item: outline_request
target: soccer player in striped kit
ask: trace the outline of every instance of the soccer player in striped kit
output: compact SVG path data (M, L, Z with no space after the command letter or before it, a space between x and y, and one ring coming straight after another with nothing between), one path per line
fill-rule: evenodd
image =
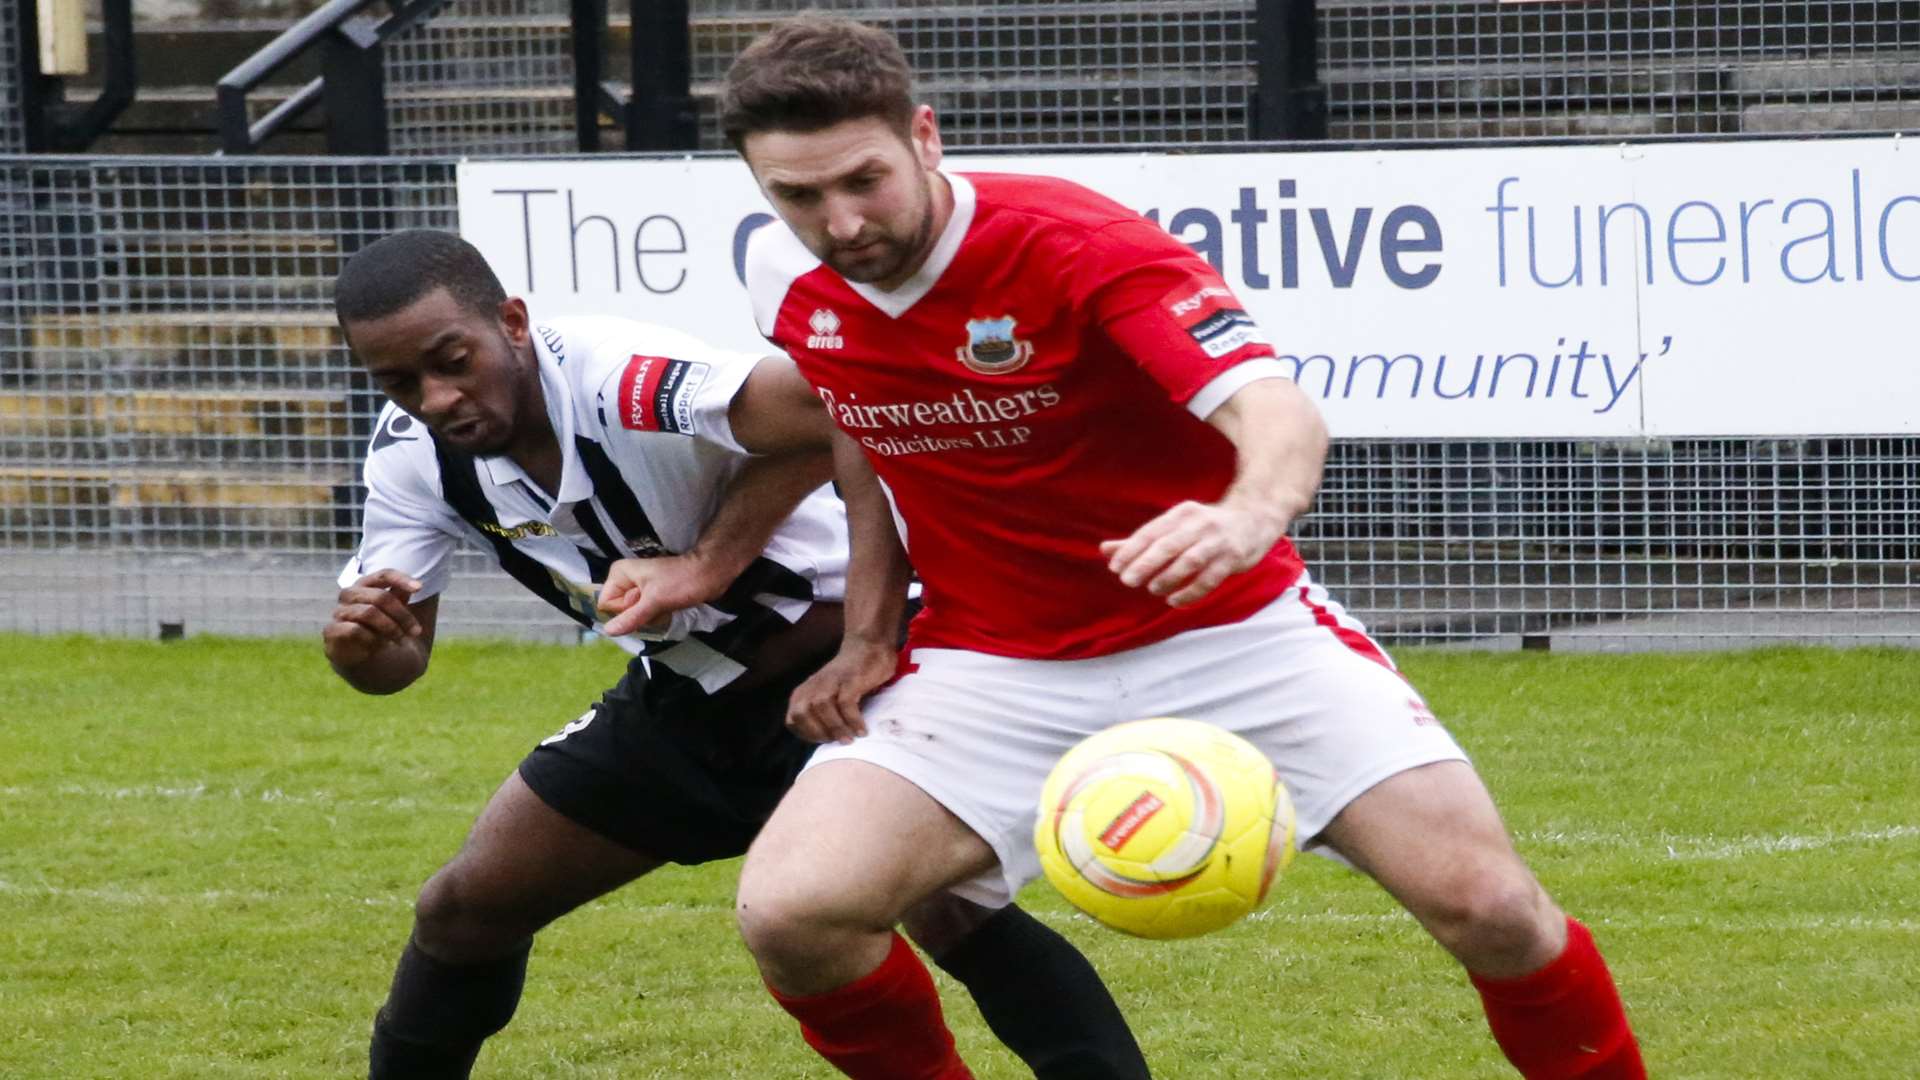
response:
M1221 276L1154 223L1080 186L1054 178L945 171L934 113L911 100L911 71L889 35L837 15L802 14L755 40L730 69L721 123L787 228L763 227L749 243L746 273L762 332L789 352L840 430L834 454L852 529L847 638L838 657L794 694L788 723L828 745L814 756L749 853L737 904L743 931L775 996L830 1060L854 1077L966 1077L911 954L891 928L901 911L942 890L1001 904L1038 871L1030 840L1039 791L1053 761L1082 737L1122 720L1165 714L1209 721L1241 734L1270 755L1297 805L1299 841L1347 860L1383 885L1468 971L1500 1047L1524 1077L1629 1080L1645 1074L1613 981L1587 930L1556 907L1514 850L1492 800L1458 746L1359 623L1314 583L1284 534L1318 489L1326 428ZM924 584L924 606L899 654L891 632L912 570Z
M741 855L814 746L784 728L787 695L838 648L846 551L844 507L827 488L829 424L785 357L725 352L666 328L615 318L568 318L535 325L471 245L450 234L423 230L390 235L355 254L337 280L336 311L351 349L389 400L369 447L364 541L340 577L340 601L323 633L327 658L346 681L369 694L399 692L426 673L452 554L462 542L488 552L516 581L583 626L599 626L637 654L615 688L529 753L486 805L461 851L428 881L371 1043L372 1078L466 1077L485 1039L509 1022L520 996L533 935L553 919L666 863L691 864ZM1017 909L1002 913L944 896L903 916L914 935L974 996L991 1028L1043 1078L1146 1077L1138 1046L1093 968L1062 938Z

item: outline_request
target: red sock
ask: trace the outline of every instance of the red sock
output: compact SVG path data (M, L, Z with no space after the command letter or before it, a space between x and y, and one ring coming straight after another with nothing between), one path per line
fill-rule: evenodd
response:
M904 938L895 933L889 954L876 970L843 987L816 995L790 996L768 986L775 1000L800 1022L804 1038L825 1059L855 1080L972 1080L972 1075L957 1054L952 1034L944 1022L939 998L930 974Z
M1539 971L1512 980L1469 975L1480 995L1495 1039L1511 1063L1530 1080L1645 1080L1645 1070L1616 988L1587 928L1569 917L1567 945L1561 955Z

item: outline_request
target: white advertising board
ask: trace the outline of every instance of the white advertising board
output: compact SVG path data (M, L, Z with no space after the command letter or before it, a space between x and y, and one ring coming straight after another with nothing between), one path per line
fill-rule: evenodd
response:
M1342 437L1565 437L1889 434L1920 431L1920 346L1911 327L1920 315L1920 149L1897 138L1238 154L950 155L948 169L1052 173L1082 182L1154 218L1218 267ZM616 313L669 324L736 348L762 348L737 271L746 238L755 227L779 228L743 163L733 159L606 160L464 162L459 170L460 228L539 317L572 312Z

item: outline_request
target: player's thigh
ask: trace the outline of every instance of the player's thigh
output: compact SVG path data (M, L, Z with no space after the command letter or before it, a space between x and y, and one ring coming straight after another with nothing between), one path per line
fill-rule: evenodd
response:
M422 923L452 925L471 923L502 925L527 933L578 907L651 871L662 863L596 833L553 809L529 788L517 772L509 775L487 804L457 855L430 880L422 893L418 913Z
M1322 834L1321 841L1405 900L1447 890L1449 883L1477 874L1490 865L1518 864L1519 860L1487 789L1469 764L1456 761L1436 763L1400 772L1367 790L1344 807Z
M884 927L894 925L912 905L948 886L983 873L995 865L992 849L963 822L914 783L878 765L859 760L835 760L805 771L776 809L748 854L739 885L742 911L758 910L838 925Z

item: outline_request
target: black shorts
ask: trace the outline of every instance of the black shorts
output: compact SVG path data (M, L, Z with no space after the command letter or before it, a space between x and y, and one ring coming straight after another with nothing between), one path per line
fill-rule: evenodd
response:
M655 662L651 677L638 659L587 715L535 748L519 765L519 775L544 802L566 817L607 838L650 857L686 865L743 855L816 746L789 733L784 722L789 693L838 650L842 612L837 604L818 603L795 625L763 609L743 618L764 620L747 645L737 633L727 654L745 662L748 671L710 695L696 682Z

